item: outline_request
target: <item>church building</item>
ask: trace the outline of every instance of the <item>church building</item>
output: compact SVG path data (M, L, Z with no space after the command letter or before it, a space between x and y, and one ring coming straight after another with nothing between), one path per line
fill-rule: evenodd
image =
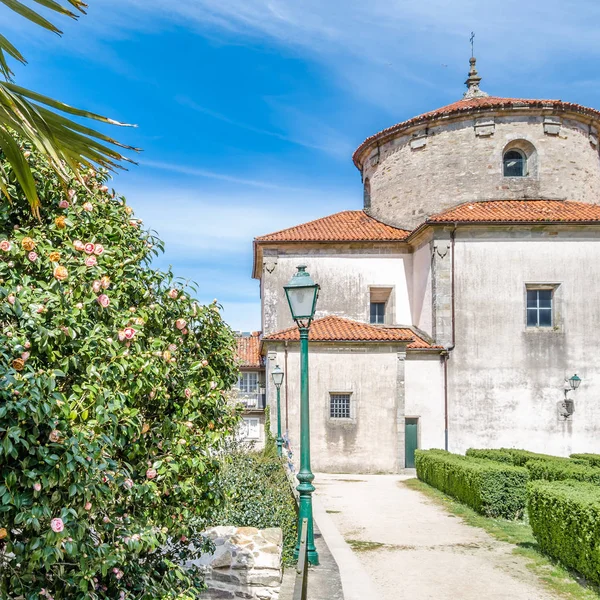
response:
M316 317L310 329L310 412L312 467L315 472L397 472L414 465L414 448L444 448L460 453L471 447L514 447L561 455L577 452L600 452L600 357L593 342L600 323L600 162L599 147L600 111L564 101L492 97L482 91L473 57L462 100L394 125L366 139L352 155L364 187L364 210L342 212L255 239L253 276L260 281L262 320L260 351L264 359L266 396L273 428L276 422L276 391L270 375L277 364L286 372L281 391L282 421L293 451L299 457L300 407L299 333L291 318L283 287L302 264L320 286Z

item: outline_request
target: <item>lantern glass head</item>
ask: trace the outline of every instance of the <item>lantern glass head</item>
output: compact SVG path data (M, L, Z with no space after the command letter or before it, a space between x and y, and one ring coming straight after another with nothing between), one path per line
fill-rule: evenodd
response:
M276 365L272 372L272 378L274 385L278 388L282 385L284 377L284 371L278 366L280 365Z
M569 379L569 383L571 387L571 389L576 390L579 386L581 382L581 378L579 378L577 374L575 374Z
M318 297L319 285L314 282L311 277L306 271L306 266L302 265L297 267L298 270L284 288L292 316L299 326L307 326L313 318L315 313L316 303Z

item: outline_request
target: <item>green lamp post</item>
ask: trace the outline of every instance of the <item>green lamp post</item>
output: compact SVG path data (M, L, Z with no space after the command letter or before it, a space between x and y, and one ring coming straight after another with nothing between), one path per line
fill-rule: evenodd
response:
M281 432L281 417L280 394L280 390L284 377L284 371L277 364L272 372L272 379L277 391L277 440L276 438L278 456L281 457L282 453L283 440Z
M310 467L310 429L309 406L308 343L310 325L314 316L319 289L319 285L315 283L306 271L306 266L301 265L288 284L284 288L292 316L299 329L300 337L301 367L301 400L300 467L297 477L299 484L297 488L300 497L299 504L298 539L294 554L294 558L298 559L300 548L301 525L304 518L308 520L307 545L307 555L309 564L319 565L318 555L314 543L312 507L312 494L315 489L312 483L314 477Z

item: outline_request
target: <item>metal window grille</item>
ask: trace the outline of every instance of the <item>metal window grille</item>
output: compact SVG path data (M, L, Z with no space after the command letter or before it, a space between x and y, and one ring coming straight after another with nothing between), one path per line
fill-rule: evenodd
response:
M376 324L383 324L385 321L385 302L371 302L370 307L370 322Z
M350 410L350 394L330 394L330 418L343 418L348 419L351 417Z
M552 315L553 293L553 289L527 289L527 327L552 327L553 321Z

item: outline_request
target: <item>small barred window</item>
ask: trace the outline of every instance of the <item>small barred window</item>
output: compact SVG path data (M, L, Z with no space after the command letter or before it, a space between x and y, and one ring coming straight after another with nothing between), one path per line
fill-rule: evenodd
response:
M350 403L350 394L330 393L330 418L349 419L351 418Z

